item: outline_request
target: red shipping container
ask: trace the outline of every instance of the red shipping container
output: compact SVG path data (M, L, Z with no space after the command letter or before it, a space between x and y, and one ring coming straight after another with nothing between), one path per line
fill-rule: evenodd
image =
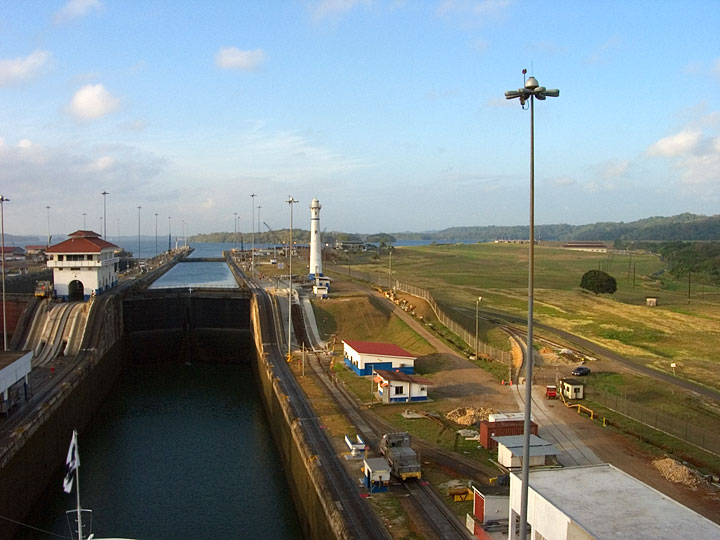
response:
M491 438L497 436L518 435L522 435L524 431L524 420L507 420L492 422L486 420L480 422L480 432L479 441L482 446L488 449L493 449L497 448L497 442ZM538 425L531 421L531 434L538 435Z

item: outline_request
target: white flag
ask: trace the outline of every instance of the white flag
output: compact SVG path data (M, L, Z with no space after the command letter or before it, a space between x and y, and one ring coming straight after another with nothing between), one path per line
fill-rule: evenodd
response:
M70 493L72 489L74 477L73 475L75 471L80 465L77 441L77 431L74 429L71 442L66 459L66 474L63 483L63 488L66 493Z

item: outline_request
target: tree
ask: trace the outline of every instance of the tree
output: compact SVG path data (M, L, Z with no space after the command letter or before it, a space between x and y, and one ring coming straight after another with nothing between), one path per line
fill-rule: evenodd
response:
M617 289L617 282L613 277L605 272L598 270L590 270L583 275L581 280L580 287L595 293L596 294L606 293L607 294L613 294Z

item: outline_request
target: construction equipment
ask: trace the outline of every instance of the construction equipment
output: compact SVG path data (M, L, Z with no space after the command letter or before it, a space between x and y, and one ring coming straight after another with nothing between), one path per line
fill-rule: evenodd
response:
M268 230L271 234L275 241L273 247L273 260L277 261L276 247L276 243L283 247L284 244L278 237L276 232L272 229L270 227L264 220L263 223Z

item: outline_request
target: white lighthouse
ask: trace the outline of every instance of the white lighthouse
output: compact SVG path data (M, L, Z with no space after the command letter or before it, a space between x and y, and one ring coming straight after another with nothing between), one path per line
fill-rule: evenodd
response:
M320 222L320 212L321 206L317 198L312 200L310 208L311 210L310 245L309 268L309 280L313 281L322 276L323 276L322 267L322 248L319 228Z

